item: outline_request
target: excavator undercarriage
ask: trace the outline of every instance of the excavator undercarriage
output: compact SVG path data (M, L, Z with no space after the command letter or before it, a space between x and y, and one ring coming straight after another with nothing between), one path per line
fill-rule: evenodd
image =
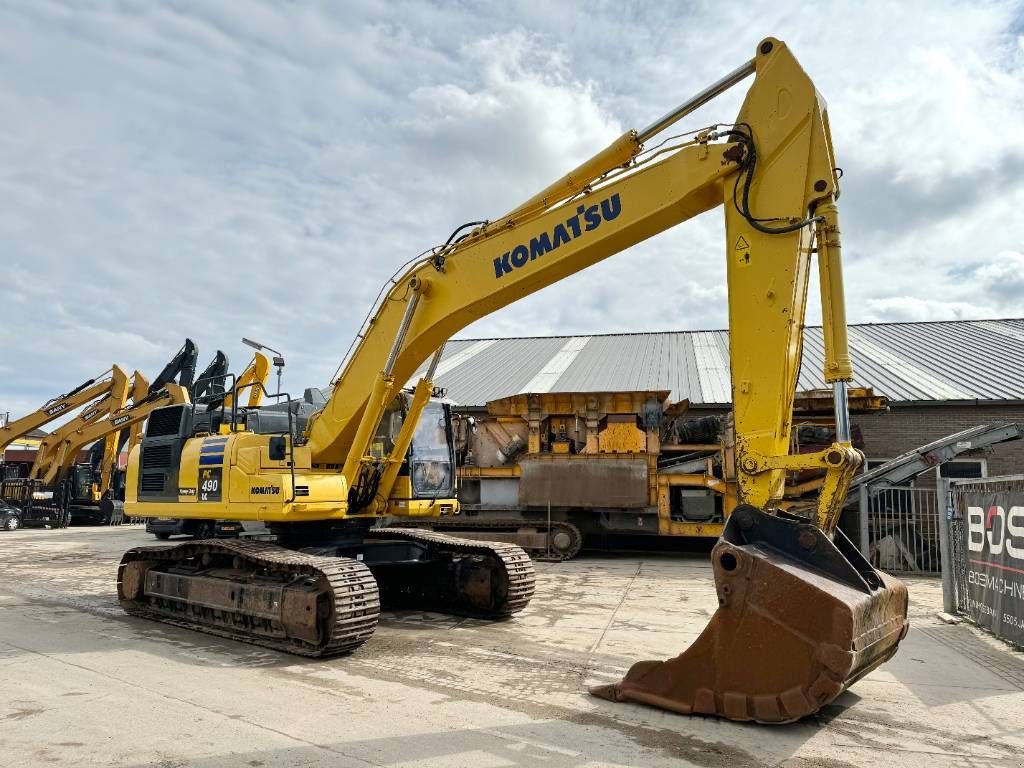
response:
M124 554L118 573L118 598L127 613L299 655L321 657L353 651L369 639L375 630L381 605L492 619L505 618L525 608L534 591L534 566L522 548L507 544L467 541L431 532L374 528L356 545L349 537L336 545L303 546L301 539L291 543L300 550L267 542L206 540L177 545L137 547Z

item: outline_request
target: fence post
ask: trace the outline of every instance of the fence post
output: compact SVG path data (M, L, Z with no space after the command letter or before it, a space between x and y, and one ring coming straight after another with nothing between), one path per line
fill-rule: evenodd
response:
M870 560L869 543L869 515L868 492L866 484L862 484L859 488L859 540L860 550L864 557Z
M941 467L936 467L936 511L939 521L940 557L941 579L943 598L943 611L948 614L954 614L953 556L951 542L950 531L953 513L949 481L941 476Z

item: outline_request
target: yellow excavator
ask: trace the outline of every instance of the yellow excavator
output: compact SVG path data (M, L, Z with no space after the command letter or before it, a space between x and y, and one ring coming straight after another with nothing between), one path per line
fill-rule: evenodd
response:
M0 456L12 442L53 421L66 416L87 403L107 397L113 392L124 390L127 386L128 376L119 366L114 365L111 369L98 377L90 379L64 394L51 398L38 409L21 418L0 427Z
M18 506L25 521L65 525L73 519L112 522L119 518L117 507L120 497L116 485L123 476L116 468L119 453L129 438L137 442L141 439L142 411L135 411L130 427L110 428L110 420L124 415L129 400L147 410L181 400L175 396L169 401L154 397L168 384L176 380L191 392L198 349L189 338L151 384L137 369L131 379L119 365L112 366L109 377L102 380L96 399L66 422L41 439L27 478L4 481L2 496ZM71 414L81 398L97 390L96 382L90 381L76 389L66 408L52 402L22 421L27 424L48 412L55 418ZM219 351L206 372L215 371L227 360ZM87 463L78 463L79 452L93 442Z
M41 439L36 455L29 473L30 478L39 479L45 476L51 468L55 466L65 448L67 439L78 430L101 419L126 405L133 392L133 382L138 379L139 373L135 371L135 379L130 379L120 367L115 365L112 369L110 386L103 395L72 418Z
M225 395L224 382L229 377L227 356L219 349L204 370L197 376L194 371L198 348L189 338L151 384L139 370L134 372L130 386L114 387L110 395L49 435L43 442L47 450L40 450L29 477L41 480L44 487L55 488L62 481L69 483L65 492L73 520L80 518L108 523L119 518L116 510L120 502L120 495L114 485L119 475L117 468L118 457L127 442L129 450L141 441L143 425L150 412L158 408L178 403L218 401L226 397L230 403L231 393ZM92 447L87 464L77 464L79 453L92 442ZM239 379L251 380L260 362L254 361ZM269 369L269 362L264 356L262 369L265 380Z
M28 476L30 480L37 481L33 493L36 501L51 500L69 523L77 514L101 518L107 513L109 522L114 507L104 503L116 474L117 452L117 433L109 434L99 445L104 451L96 456L91 450L88 464L76 464L80 450L87 444L77 438L86 428L103 422L106 417L124 408L130 399L136 401L147 394L148 383L140 371L135 371L130 381L115 370L115 383L106 395L84 409L76 416L47 435L41 442Z
M39 479L52 466L65 440L79 428L100 420L110 413L124 406L131 393L131 383L128 375L119 365L113 365L110 370L98 377L85 382L68 393L51 399L40 408L0 429L0 452L13 441L50 422L74 414L78 408L83 408L68 421L40 439L34 459L30 466L16 467L5 473L0 486L0 497L20 509L18 521L25 524L47 524L54 528L66 526L69 519L66 505L54 501L54 492L46 489Z
M168 382L157 392L136 397L131 402L85 423L76 423L71 431L63 436L62 441L48 461L35 464L32 479L39 483L35 495L38 500L53 499L69 509L69 518L77 516L97 516L105 522L110 522L114 507L110 494L115 473L120 433L124 430L137 430L153 411L171 405L190 402L187 388ZM92 464L77 464L77 457L85 447L97 443L104 448L97 477ZM149 383L136 372L135 385L136 394L145 393ZM73 515L73 506L82 508Z
M289 410L287 426L231 421L226 435L187 405L154 411L141 446L130 454L125 504L130 515L263 520L277 536L277 542L200 542L131 549L118 570L118 597L127 613L304 655L319 656L354 650L371 637L381 602L483 617L502 618L525 608L534 591L533 565L518 546L456 539L439 533L380 527L389 518L444 516L457 512L449 408L433 396L433 374L445 341L471 322L711 208L724 207L733 395L740 502L711 554L720 608L697 640L674 660L636 663L621 682L592 691L610 700L639 702L680 712L772 723L793 721L820 709L851 684L892 656L908 625L905 586L872 568L836 527L842 501L863 456L851 446L847 391L852 372L847 345L838 213L839 179L824 101L785 44L771 37L758 44L754 58L643 130L632 131L497 221L466 224L439 247L412 261L386 286L341 367L326 405L307 420ZM834 391L836 442L819 452L788 454L812 254L817 256L825 342L825 376ZM678 120L752 74L754 79L735 122L665 136ZM806 518L780 511L786 471L815 468L826 472L816 507ZM422 372L411 394L400 389L417 371Z
M265 387L270 371L270 359L258 350L243 371L235 378L226 373L228 368L227 358L219 351L217 359L223 359L223 365L211 374L210 366L196 379L193 400L211 411L210 426L220 433L227 434L232 430L231 420L225 418L224 414L233 413L238 420L239 412L235 405L236 394L240 403L244 400L246 410L259 408L266 391ZM244 530L242 524L235 520L202 520L169 517L152 517L147 519L146 530L160 540L166 540L175 535L189 535L199 538L238 535ZM134 432L128 450L138 443ZM132 429L140 429L140 424Z

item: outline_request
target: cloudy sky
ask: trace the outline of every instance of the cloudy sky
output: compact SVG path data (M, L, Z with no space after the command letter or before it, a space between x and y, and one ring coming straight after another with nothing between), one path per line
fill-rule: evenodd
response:
M406 259L439 242L464 221L498 217L630 127L640 127L750 57L757 41L770 33L788 42L827 99L839 162L844 169L842 209L850 321L1024 317L1024 4L923 2L791 3L774 0L737 3L359 2L74 2L0 1L0 250L3 268L0 408L17 414L115 363L153 375L189 335L199 343L202 366L219 346L239 370L249 357L239 338L247 334L286 352L286 389L327 383L381 283ZM720 215L710 213L476 323L462 337L718 328L727 324ZM733 119L743 87L699 111L690 126Z

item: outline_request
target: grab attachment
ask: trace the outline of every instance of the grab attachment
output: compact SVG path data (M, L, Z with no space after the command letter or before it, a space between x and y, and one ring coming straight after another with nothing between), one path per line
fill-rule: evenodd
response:
M711 555L720 606L700 636L681 655L666 661L643 661L634 665L620 683L590 689L592 694L613 701L642 703L684 714L715 715L733 720L772 723L792 722L817 711L855 682L891 657L908 630L906 586L874 568L838 529L831 540L819 528L800 519L769 514L749 505L735 509Z

